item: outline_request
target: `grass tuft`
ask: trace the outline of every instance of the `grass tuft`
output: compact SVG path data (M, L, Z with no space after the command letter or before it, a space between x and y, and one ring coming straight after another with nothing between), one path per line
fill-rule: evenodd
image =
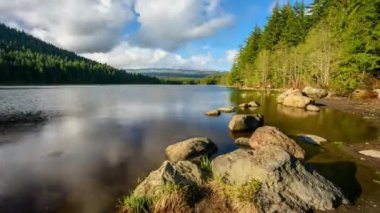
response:
M200 168L205 171L206 171L210 174L212 174L212 170L211 163L210 159L206 156L202 156L200 159Z
M119 202L119 207L122 213L146 213L150 212L150 207L153 203L153 200L150 198L144 197L140 197L133 194L131 194L131 195L123 197Z

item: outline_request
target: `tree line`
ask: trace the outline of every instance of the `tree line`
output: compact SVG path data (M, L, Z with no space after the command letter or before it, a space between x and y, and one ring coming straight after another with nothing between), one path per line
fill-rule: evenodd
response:
M0 84L7 85L40 84L138 84L142 83L153 84L160 83L159 79L138 74L128 73L122 70L116 69L108 65L99 63L93 61L79 56L72 52L61 49L37 39L32 36L20 31L8 27L0 23Z
M224 80L226 84L234 86L261 87L274 87L278 88L291 87L300 87L307 84L331 89L337 91L348 92L360 87L368 87L378 82L380 75L380 26L378 22L380 18L380 0L315 0L311 5L305 6L303 2L296 2L293 6L289 2L281 7L277 2L267 23L263 29L256 26L240 50L231 70Z

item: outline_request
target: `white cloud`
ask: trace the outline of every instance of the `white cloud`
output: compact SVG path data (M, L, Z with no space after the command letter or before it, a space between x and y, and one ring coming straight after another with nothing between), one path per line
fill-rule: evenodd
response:
M0 20L23 29L37 37L61 47L77 52L107 51L122 40L123 36L123 28L133 19L132 4L132 0L64 0L14 0L10 1L6 0L0 0Z
M162 49L154 49L132 46L128 42L124 42L119 45L109 52L105 53L94 53L82 54L82 56L104 63L106 63L122 69L135 68L150 68L154 67L163 68L174 68L197 69L210 69L210 65L216 62L216 61L210 53L195 55L185 58L178 54L172 53Z
M226 56L227 62L232 64L232 62L233 64L238 54L238 50L233 49L231 50L227 50L226 52Z
M163 67L201 69L210 69L210 67L218 67L222 63L227 63L225 57L216 59L209 53L209 46L199 47L201 53L184 57L174 51L177 49L183 47L189 42L210 36L231 24L234 16L225 12L221 6L221 0L11 0L0 0L0 21L18 29L23 30L45 41L52 43L57 46L79 53L84 56L120 68ZM129 24L136 22L138 28L133 31L126 33L125 29Z
M209 36L221 29L231 24L233 18L231 15L221 12L217 12L219 10L219 1L215 0L136 0L135 11L139 14L138 21L141 25L137 38L138 44L143 46L160 48L169 50L173 50L183 45L187 42L197 39Z

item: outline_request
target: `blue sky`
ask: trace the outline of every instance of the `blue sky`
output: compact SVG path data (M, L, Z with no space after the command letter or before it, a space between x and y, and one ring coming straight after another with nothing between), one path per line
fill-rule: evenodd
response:
M0 21L16 28L21 29L41 39L89 58L121 68L145 68L150 67L213 70L229 70L236 53L255 25L264 26L276 0L80 0L55 0L51 1L39 0L12 0L14 1L0 0ZM313 0L305 0L306 5Z

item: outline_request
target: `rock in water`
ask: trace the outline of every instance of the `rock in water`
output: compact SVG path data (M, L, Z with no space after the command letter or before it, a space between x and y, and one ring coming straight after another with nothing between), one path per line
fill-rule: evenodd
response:
M227 183L241 185L249 182L250 180L255 179L261 183L261 189L256 195L255 199L259 204L257 207L263 212L308 212L313 208L319 210L331 210L342 204L349 203L341 191L330 182L315 171L306 169L303 164L280 147L268 145L269 146L263 146L255 150L247 150L239 149L231 153L222 155L214 159L211 164L213 173L218 176Z
M264 120L263 115L258 114L252 115L246 115L242 114L244 115L234 115L231 120L228 126L231 131L249 131L254 130L259 127L262 126L263 126Z
M296 107L300 108L304 108L313 101L309 97L301 96L287 96L283 101L283 105L286 106Z
M358 152L360 153L360 154L368 156L375 158L380 158L380 151L374 150L363 150Z
M210 116L218 116L222 113L218 110L211 110L207 112L206 111L205 115Z
M259 103L255 101L252 101L248 103L248 106L251 107L258 107L261 105Z
M318 88L315 88L308 86L306 87L302 90L302 94L303 93L309 97L312 98L323 98L327 96L328 94L328 92L326 90Z
M255 149L268 145L276 145L281 147L286 151L292 155L299 159L304 159L305 155L305 151L292 139L287 136L277 128L275 127L268 126L264 126L257 129L252 135L249 143L252 148Z
M320 110L321 109L317 106L310 104L306 106L306 110L308 111L315 112L319 112Z
M289 89L279 95L277 98L277 103L283 103L284 99L289 96L303 96L301 92L302 91L300 91L297 89Z
M210 139L206 138L192 138L169 146L164 150L168 159L169 160L173 162L184 161L182 160L187 160L195 162L198 162L202 156L206 156L210 157L217 152L217 147Z
M152 197L166 184L172 184L186 186L194 186L202 184L204 180L204 176L202 172L197 165L188 161L184 161L174 162L165 161L158 170L156 170L150 173L145 180L142 181L135 189L133 193L138 196L143 197Z
M307 134L305 135L299 135L298 138L302 141L306 143L308 143L314 145L321 145L321 143L326 142L327 142L327 139L323 138L319 136Z
M239 108L244 109L245 109L249 108L249 104L247 103L243 103L239 105Z
M235 112L235 108L233 107L222 107L218 109L218 111L226 113L230 113Z
M249 138L241 137L239 138L238 138L235 140L235 144L239 145L248 146L249 146Z

